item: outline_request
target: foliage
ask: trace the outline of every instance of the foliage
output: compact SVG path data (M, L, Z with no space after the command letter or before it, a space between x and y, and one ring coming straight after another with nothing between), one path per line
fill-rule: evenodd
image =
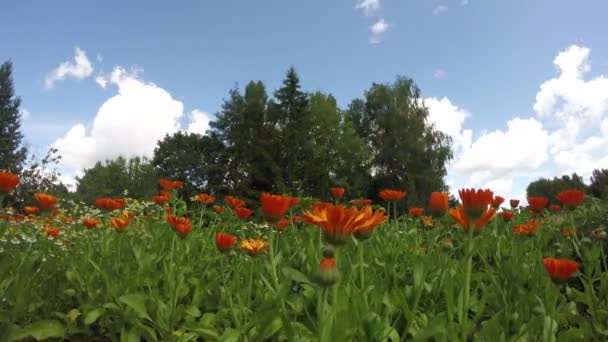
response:
M27 149L22 146L21 119L19 108L21 103L20 98L15 96L12 75L12 62L6 62L0 65L0 170L4 170L16 173L20 172L26 160L27 153Z
M586 191L587 187L584 183L583 178L574 173L571 176L563 174L561 178L556 177L549 179L542 178L529 184L526 191L528 197L534 196L550 198L550 203L562 204L557 199L557 194L562 191L568 189L574 189Z
M604 199L608 198L608 169L602 169L600 170L594 170L592 175L590 179L589 192L594 196L598 198L602 198Z

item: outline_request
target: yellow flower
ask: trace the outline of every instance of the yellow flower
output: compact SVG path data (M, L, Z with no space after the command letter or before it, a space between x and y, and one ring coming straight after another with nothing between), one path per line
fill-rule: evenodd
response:
M240 244L240 248L241 248L247 251L250 256L255 256L266 249L270 244L269 242L259 239L243 239Z

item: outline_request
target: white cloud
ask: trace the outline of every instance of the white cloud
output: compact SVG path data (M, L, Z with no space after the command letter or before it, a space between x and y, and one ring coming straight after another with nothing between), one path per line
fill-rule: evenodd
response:
M453 148L455 153L459 153L463 148L467 148L470 146L472 137L472 131L463 129L464 122L466 118L472 116L469 112L454 105L451 102L447 97L439 98L432 97L424 99L424 104L429 110L429 121L433 123L438 130L452 137L453 141Z
M437 79L441 79L441 78L445 77L446 73L445 70L438 68L440 69L436 69L433 74L433 77Z
M58 67L50 72L45 79L45 87L48 89L52 88L57 81L61 81L67 78L84 79L90 76L94 70L93 66L87 57L86 52L77 47L75 49L74 60L61 63Z
M92 124L79 123L70 128L67 133L53 142L51 146L58 148L59 152L63 157L61 163L62 170L69 176L76 174L76 171L93 166L97 161L116 158L120 155L127 157L138 156L152 156L156 143L166 135L180 130L180 120L183 115L183 103L173 97L169 92L153 83L147 82L140 78L136 72L128 71L120 67L115 67L111 74L97 77L108 85L116 85L117 93L105 101L98 110ZM191 113L192 123L188 126L188 130L201 132L208 124L208 118L204 112L196 110Z
M380 0L358 0L357 4L355 8L362 11L366 16L371 16L378 12L380 8Z
M441 5L438 5L434 8L433 13L434 15L438 15L443 13L447 11L448 9L448 7L440 4Z
M102 88L105 89L108 83L108 80L102 75L100 75L95 78L95 82Z
M190 117L190 122L187 129L188 133L195 133L199 134L204 135L209 128L209 124L210 120L208 113L196 109L191 112Z
M23 107L20 111L20 115L22 120L26 120L30 118L31 114L30 111L24 108Z
M371 43L377 44L377 43L381 42L383 36L386 31L388 30L389 26L383 18L380 18L380 19L370 26L371 37L370 38Z

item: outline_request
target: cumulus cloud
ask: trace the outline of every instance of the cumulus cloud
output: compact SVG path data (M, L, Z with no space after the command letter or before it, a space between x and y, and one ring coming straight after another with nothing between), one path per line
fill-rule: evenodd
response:
M48 89L52 88L55 83L69 78L80 79L84 79L92 75L94 69L92 64L88 58L85 51L77 47L76 46L73 61L66 61L62 63L48 74L45 80L45 87Z
M366 16L371 16L378 12L380 8L380 0L359 0L357 3L355 8L362 11Z
M434 15L438 15L444 13L448 10L448 7L440 4L441 5L438 5L434 8L433 13Z
M378 43L382 41L382 38L385 32L388 30L389 26L383 18L380 18L380 19L370 26L370 32L371 34L370 39L371 43L377 44Z
M190 117L190 122L186 131L190 133L195 133L199 134L204 135L209 128L209 124L210 120L208 113L196 109L191 112Z
M424 103L429 111L429 121L433 123L438 130L452 137L453 141L453 148L456 154L460 153L461 149L470 147L472 136L472 131L468 129L463 128L465 119L471 116L469 112L456 106L446 97L440 98L432 97L424 99Z

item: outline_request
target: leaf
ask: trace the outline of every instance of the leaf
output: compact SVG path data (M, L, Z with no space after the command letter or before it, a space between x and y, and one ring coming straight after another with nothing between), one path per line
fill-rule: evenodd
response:
M199 336L204 338L204 340L219 340L219 335L214 330L205 328L198 328L193 330L193 332L197 333Z
M120 342L140 342L140 337L137 333L134 328L132 328L128 330L125 330L124 327L121 331L120 340Z
M9 336L8 341L15 341L27 338L28 337L32 337L38 341L45 340L51 338L61 338L65 336L65 327L61 322L53 320L42 320L33 323L29 325L18 330L14 333Z
M297 281L303 283L311 283L311 282L307 276L301 272L293 268L289 267L283 267L282 271L285 276L292 280Z
M85 325L89 325L95 322L99 317L105 313L105 310L102 308L97 308L87 313L84 318L84 323Z
M275 334L281 329L283 325L283 320L279 317L275 317L270 324L266 325L261 334L261 340L266 340Z
M201 313L199 309L195 306L191 305L190 307L189 305L185 311L185 312L192 317L197 318L201 316Z
M223 342L238 342L239 340L240 335L238 331L237 331L233 329L230 328L226 329L220 339Z
M145 307L146 297L141 294L130 294L119 297L119 301L125 304L131 308L137 313L140 318L145 318L149 320L152 320L147 312L146 305Z
M82 313L77 309L73 309L69 311L65 316L68 320L72 322L76 320Z

